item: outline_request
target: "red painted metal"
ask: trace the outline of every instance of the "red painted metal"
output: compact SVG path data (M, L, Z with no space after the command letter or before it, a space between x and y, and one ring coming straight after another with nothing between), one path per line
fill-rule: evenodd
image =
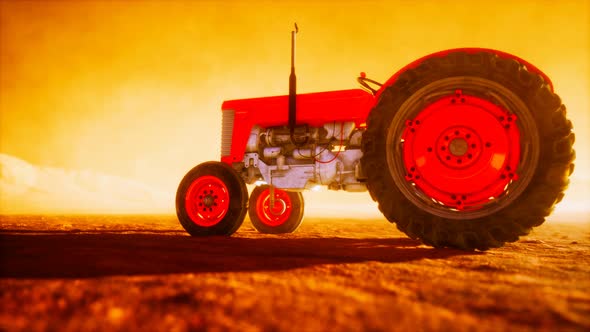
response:
M359 89L333 91L297 95L297 123L313 126L322 126L327 123L346 121L354 121L358 127L364 122L374 102L374 97L366 91ZM264 128L287 125L288 121L288 95L280 96L225 101L222 106L222 111L232 110L235 112L234 125L232 136L231 155L223 156L221 161L230 164L242 160L249 135L255 124Z
M402 73L409 69L415 68L421 64L425 60L436 57L442 57L455 52L465 52L469 53L488 52L494 53L500 57L504 58L513 59L525 65L529 71L539 74L550 87L553 92L553 86L552 82L548 76L535 66L523 59L514 55L497 50L484 48L457 48L455 49L450 49L430 54L416 60L405 66L399 70L384 83L378 91L376 97L378 98L385 89L393 84Z
M222 180L214 176L202 176L193 181L187 191L185 198L185 204L187 213L193 222L199 226L206 227L210 227L219 223L226 216L229 206L230 198L228 189Z
M277 227L285 223L291 215L292 209L292 204L291 199L286 191L274 188L274 193L275 197L273 206L271 206L270 188L262 191L257 200L256 205L256 212L261 222L272 227Z
M520 158L520 133L516 123L517 117L499 106L479 97L462 94L462 90L457 90L455 94L443 97L427 106L413 119L408 119L402 136L403 142L403 160L407 171L406 180L414 185L435 202L459 210L474 210L493 199L500 197L511 182L518 180L517 168Z
M540 74L548 85L553 89L553 85L548 77L536 67L519 57L500 51L482 48L457 48L434 53L421 58L407 65L392 76L377 92L375 96L361 89L341 90L297 95L297 124L306 124L312 126L321 126L329 122L354 121L359 128L365 126L366 118L382 92L389 86L391 86L404 71L416 67L425 60L434 57L442 57L450 53L459 51L473 53L485 51L495 53L500 57L514 59L524 64L531 71ZM241 161L243 157L249 135L254 125L263 127L282 126L288 124L288 95L280 96L246 99L225 101L222 106L222 111L234 111L235 115L230 154L222 156L221 161L230 164Z

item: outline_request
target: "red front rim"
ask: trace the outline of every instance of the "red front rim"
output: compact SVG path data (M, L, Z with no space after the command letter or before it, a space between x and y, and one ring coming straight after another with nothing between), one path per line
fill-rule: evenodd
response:
M285 223L291 215L292 209L292 204L291 199L287 192L279 189L274 189L274 204L271 205L270 189L264 189L259 196L256 203L256 213L262 223L272 227L276 227Z
M202 176L192 182L187 191L185 198L185 205L187 213L191 220L199 226L208 227L216 225L224 218L228 211L230 198L228 190L225 184L218 178L214 176Z
M477 210L485 204L503 195L511 182L518 179L517 169L520 158L520 133L516 123L517 117L499 106L479 97L464 94L458 89L453 95L443 97L420 111L416 117L407 121L402 137L403 145L403 157L406 174L405 179L424 193L435 203L457 210Z

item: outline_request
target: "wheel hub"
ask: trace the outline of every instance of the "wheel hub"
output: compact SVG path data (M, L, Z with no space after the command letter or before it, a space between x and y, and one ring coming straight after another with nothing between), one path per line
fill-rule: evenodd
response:
M402 136L403 146L404 165L406 169L406 181L411 182L413 186L421 191L435 203L458 210L477 209L492 200L504 194L509 184L518 178L516 171L520 157L520 142L516 116L503 108L485 99L470 95L464 95L460 89L453 94L442 98L425 107L414 119L408 119Z
M258 216L263 223L269 226L277 227L285 223L290 217L292 209L292 202L287 192L279 189L274 189L274 199L271 199L271 190L268 189L263 191L258 198L256 208Z
M465 155L468 149L468 144L466 140L462 138L456 138L451 141L451 142L449 146L449 150L451 154L457 157L461 157Z
M479 157L481 153L481 139L477 133L472 129L464 127L458 127L454 126L444 131L436 140L436 148L438 159L448 167L453 168L463 168L472 165Z
M285 213L287 206L285 202L281 199L279 198L275 198L274 202L274 206L270 207L271 203L269 201L269 207L268 209L270 213L274 215L279 216Z
M210 207L214 205L215 203L216 205L215 200L214 196L213 196L209 194L203 198L202 203L205 207Z
M193 222L200 226L208 227L213 226L220 222L227 214L229 207L229 192L222 180L214 176L203 176L192 182L187 191L185 199L187 213Z

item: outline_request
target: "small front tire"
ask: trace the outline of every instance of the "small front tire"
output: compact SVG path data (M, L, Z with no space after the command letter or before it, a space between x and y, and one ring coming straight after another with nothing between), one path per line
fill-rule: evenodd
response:
M290 192L274 188L274 204L271 206L271 191L268 185L256 187L251 194L248 212L253 225L259 232L272 234L291 233L295 231L301 223L303 218L304 204L303 195L299 192Z

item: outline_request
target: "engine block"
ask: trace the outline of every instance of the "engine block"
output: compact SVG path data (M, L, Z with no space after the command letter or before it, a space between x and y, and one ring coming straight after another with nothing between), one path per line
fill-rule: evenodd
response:
M361 152L360 145L362 130L355 127L354 122L332 122L320 127L297 127L292 138L287 127L266 128L254 127L250 135L243 160L237 167L247 184L261 181L283 189L299 190L310 189L323 185L333 190L341 190L358 192L367 191L360 165Z

